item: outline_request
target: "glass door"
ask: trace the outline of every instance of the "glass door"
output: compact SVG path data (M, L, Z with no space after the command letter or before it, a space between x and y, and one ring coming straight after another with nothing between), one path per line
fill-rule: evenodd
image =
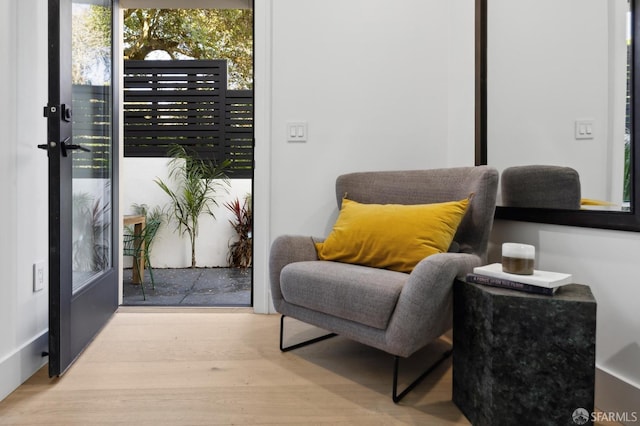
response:
M49 0L49 101L44 111L48 121L48 142L39 147L47 149L49 160L49 298L49 375L54 376L62 374L71 364L116 310L118 293L117 224L113 219L117 212L117 183L114 164L116 158L116 128L113 111L115 89L113 83L113 15L111 0Z

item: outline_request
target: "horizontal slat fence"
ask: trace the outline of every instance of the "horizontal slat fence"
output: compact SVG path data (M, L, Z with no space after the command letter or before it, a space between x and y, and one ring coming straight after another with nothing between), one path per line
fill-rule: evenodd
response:
M74 150L72 154L73 164L73 177L78 178L108 178L110 173L111 148L111 86L72 85L72 94L73 143L81 146L90 150L90 152Z
M219 163L227 159L233 160L227 174L232 178L251 178L253 169L253 148L254 142L253 119L253 92L249 90L235 91L227 89L227 65L225 60L136 61L127 60L124 69L124 157L166 157L171 144L180 144L204 158L213 160Z

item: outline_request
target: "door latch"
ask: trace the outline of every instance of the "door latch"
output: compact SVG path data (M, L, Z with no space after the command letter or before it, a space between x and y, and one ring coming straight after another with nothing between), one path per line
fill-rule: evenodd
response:
M80 150L86 152L90 152L90 149L77 144L68 144L71 138L69 136L60 143L60 147L63 158L68 156L68 150ZM53 141L48 144L40 144L36 146L40 149L48 150L49 147L54 148L57 144Z
M61 152L63 157L67 157L68 155L67 150L80 150L86 152L90 152L90 150L78 144L69 144L70 137L68 137L60 143Z
M63 121L67 122L71 122L72 116L72 111L69 107L64 104L59 105L49 105L44 107L44 117L48 118L55 117L60 117Z

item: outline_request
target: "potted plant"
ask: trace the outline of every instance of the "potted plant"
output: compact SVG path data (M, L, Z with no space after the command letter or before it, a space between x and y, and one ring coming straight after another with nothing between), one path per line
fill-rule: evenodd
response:
M233 213L233 219L229 220L236 233L237 240L229 244L229 252L227 260L230 267L249 268L252 262L252 218L251 195L247 193L242 204L238 198L230 202L225 203L225 207Z
M217 190L227 190L229 183L225 170L231 164L230 160L226 160L219 165L210 160L205 160L193 153L187 152L184 146L175 144L170 148L169 155L173 158L169 163L169 179L173 180L175 184L174 189L157 177L155 181L159 186L171 199L169 211L169 218L177 222L177 230L182 234L186 233L189 237L191 246L191 268L196 267L196 251L195 246L198 233L200 216L204 214L211 215L215 220L215 216L211 209L212 205L218 206L216 198Z

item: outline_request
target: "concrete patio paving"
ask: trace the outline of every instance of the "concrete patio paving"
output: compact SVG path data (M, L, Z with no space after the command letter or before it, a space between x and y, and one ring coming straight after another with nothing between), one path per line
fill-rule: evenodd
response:
M139 284L133 284L131 269L125 269L123 279L123 306L190 306L199 307L206 306L225 307L252 306L251 292L252 282L252 269L226 268L178 268L160 269L154 268L153 272L155 284L155 291L152 287L149 272L145 270L144 287L147 300L143 300L142 292Z

